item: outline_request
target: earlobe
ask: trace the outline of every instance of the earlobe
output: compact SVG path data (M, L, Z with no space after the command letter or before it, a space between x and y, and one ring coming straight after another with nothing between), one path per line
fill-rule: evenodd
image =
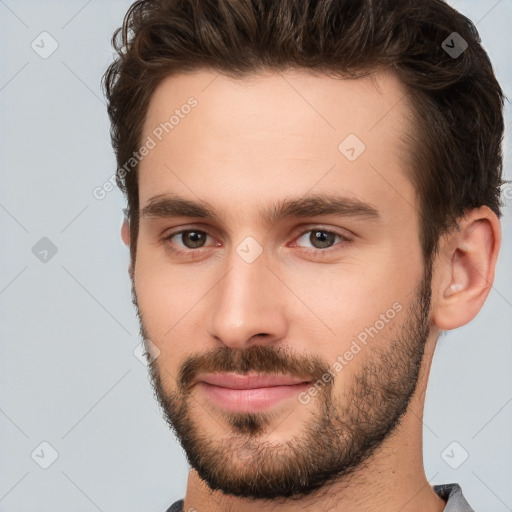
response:
M437 275L434 281L436 288L433 292L435 299L432 313L434 324L444 330L451 330L466 324L476 316L482 307L488 295L493 283L497 259L501 243L501 232L499 220L492 210L485 206L470 211L459 223L460 229L452 232L443 240L439 255L440 260L436 266Z

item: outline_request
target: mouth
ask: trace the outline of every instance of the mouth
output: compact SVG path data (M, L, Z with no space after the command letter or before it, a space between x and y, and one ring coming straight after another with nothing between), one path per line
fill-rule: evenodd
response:
M286 399L296 396L307 389L311 385L311 381L285 375L262 375L254 374L242 375L233 373L217 374L203 375L197 383L198 388L212 402L223 409L234 412L257 412L262 411Z
M221 387L233 389L248 389L265 388L279 386L297 385L306 382L310 382L301 378L284 375L268 375L250 374L244 375L233 373L213 373L201 376L200 381L209 384Z

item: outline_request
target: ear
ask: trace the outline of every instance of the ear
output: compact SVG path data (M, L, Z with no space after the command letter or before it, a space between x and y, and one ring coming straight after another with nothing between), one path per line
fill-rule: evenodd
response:
M121 228L121 237L124 244L129 248L130 248L130 230L129 223L127 217L125 217ZM134 276L134 269L133 262L130 258L130 264L128 270L129 275L133 282Z
M126 217L125 218L122 225L121 232L121 237L124 244L129 247L130 243L130 230L128 221Z
M459 222L459 230L454 229L441 238L432 281L432 321L439 329L450 330L466 324L474 318L483 306L493 284L496 264L501 243L501 231L499 219L491 209L486 206L470 210Z

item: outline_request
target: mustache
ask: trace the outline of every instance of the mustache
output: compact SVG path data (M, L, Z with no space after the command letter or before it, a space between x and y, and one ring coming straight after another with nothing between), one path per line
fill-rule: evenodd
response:
M329 366L316 355L307 356L293 353L284 347L275 347L267 345L253 345L242 351L237 351L225 346L217 347L206 353L186 357L181 363L177 379L178 386L182 393L186 394L200 375L204 373L221 373L232 372L245 375L251 372L267 375L279 375L283 374L309 381L319 380L329 370Z

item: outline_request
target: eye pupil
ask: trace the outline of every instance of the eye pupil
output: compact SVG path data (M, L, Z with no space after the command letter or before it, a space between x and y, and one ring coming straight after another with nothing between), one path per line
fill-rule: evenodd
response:
M323 231L312 231L310 238L311 243L317 248L321 248L330 247L334 243L336 234ZM319 247L315 244L319 243L320 245Z
M189 248L196 248L201 246L204 242L205 237L205 233L198 232L194 231L186 231L182 233L182 240L185 246ZM187 237L191 240L191 244L187 243Z

